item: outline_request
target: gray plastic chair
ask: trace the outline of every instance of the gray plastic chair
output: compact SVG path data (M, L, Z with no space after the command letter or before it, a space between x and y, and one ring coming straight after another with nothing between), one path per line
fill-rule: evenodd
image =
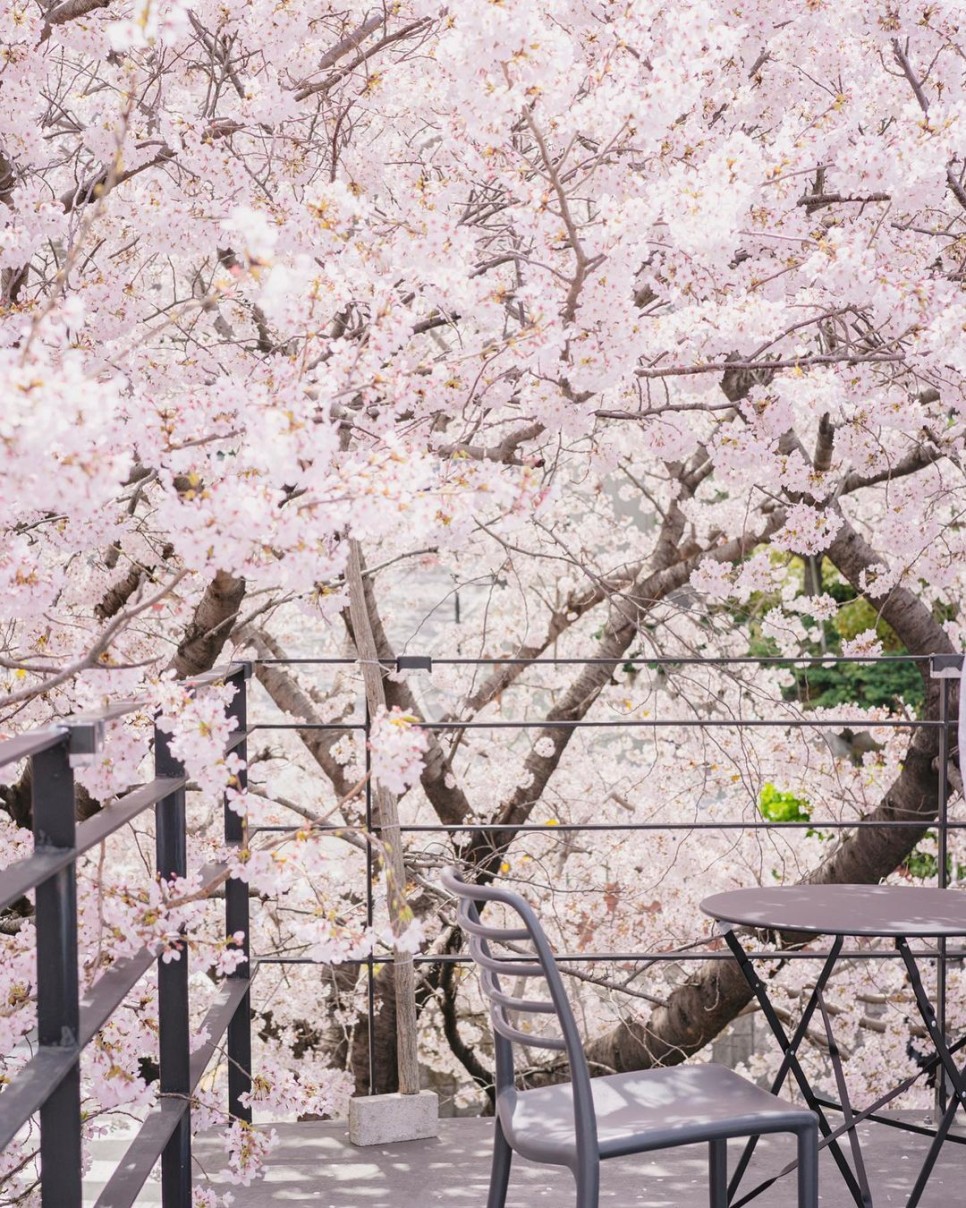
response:
M780 1099L718 1064L681 1065L591 1079L575 1020L545 933L531 907L520 896L498 888L467 883L454 867L442 873L442 884L459 899L459 923L467 936L471 954L480 971L483 991L489 1002L495 1049L496 1125L488 1208L504 1208L513 1151L530 1160L569 1167L576 1181L577 1208L598 1208L600 1160L705 1141L709 1143L710 1208L728 1208L726 1139L789 1131L797 1136L798 1153L798 1208L818 1208L817 1123L814 1113ZM514 1080L513 1044L566 1052L572 1081L518 1092ZM498 976L543 979L551 1001L518 998L503 991ZM478 904L497 902L511 908L523 923L522 927L492 927L481 921ZM554 1015L561 1036L533 1034L512 1021L516 1015ZM528 945L524 954L494 955L492 945Z

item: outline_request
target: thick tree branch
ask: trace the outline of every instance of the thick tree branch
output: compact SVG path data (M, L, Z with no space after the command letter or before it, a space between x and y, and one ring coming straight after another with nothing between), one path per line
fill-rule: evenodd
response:
M62 0L62 2L54 5L48 10L40 37L39 42L43 43L49 38L53 27L77 19L97 10L109 7L111 0Z
M276 706L293 718L313 725L320 723L319 700L302 688L284 667L259 661L255 666L255 676L269 694ZM342 800L349 795L352 785L345 768L332 754L332 749L344 736L343 731L328 731L313 729L298 729L296 734L332 785L338 797ZM281 659L285 657L284 649L265 631L249 625L240 630L238 636L241 641L253 648L258 659Z
M557 704L548 712L547 721L579 721L586 715L624 656L638 632L642 620L654 605L685 584L702 559L707 557L723 562L733 562L745 556L758 544L764 541L784 523L784 513L778 508L756 532L749 532L709 550L701 550L670 565L653 571L612 604L611 612L594 654L595 662L587 664ZM511 828L526 822L560 762L576 730L557 726L538 731L524 765L525 788L519 785L501 805L490 830L473 835L459 857L478 870L476 876L491 877L516 834ZM547 748L549 754L538 754Z
M537 438L544 432L544 426L539 423L533 423L510 433L498 444L491 446L483 446L459 442L455 442L438 446L436 450L441 457L464 457L479 461L485 461L518 466L529 464L528 459L521 457L518 452L521 445Z
M641 568L629 568L626 574L596 578L591 586L574 591L552 612L546 631L538 641L521 645L513 653L514 660L531 660L540 657L566 631L589 611L613 595L632 586ZM527 664L523 661L499 665L464 702L452 719L477 713L495 700L525 672Z
M834 447L835 433L835 428L827 412L820 419L816 441L816 446L813 461L814 470L820 474L826 474L830 469Z
M893 466L873 474L863 475L854 472L847 475L840 488L839 495L848 495L864 488L884 482L891 482L916 473L948 456L948 451L934 444L921 443Z
M134 564L124 576L107 590L102 598L94 607L94 615L100 620L106 620L116 615L147 581L153 581L157 571L157 566L145 566ZM160 556L163 563L174 554L173 547L169 544L163 548ZM111 547L116 553L120 547Z
M874 192L862 195L851 195L834 192L830 193L806 194L797 200L796 206L807 206L811 209L816 209L833 204L844 204L851 203L864 204L872 202L882 202L891 200L891 195L883 192Z
M751 992L735 961L725 960L706 964L673 990L666 1004L645 1020L630 1018L588 1046L588 1060L600 1071L638 1069L679 1062L704 1046L726 1026L751 999ZM867 827L846 835L807 880L816 883L875 883L892 872L919 841L937 811L938 775L935 769L939 733L931 727L915 728L901 771L876 809L864 820L881 822L921 819L923 827ZM911 653L924 655L952 651L951 643L924 603L901 587L882 599L871 599ZM862 574L881 560L846 520L826 555L858 591ZM926 691L925 720L938 718L938 686L924 673Z
M245 580L234 576L226 571L218 571L207 587L195 611L194 617L168 666L168 670L174 670L178 678L186 678L206 672L216 664L237 617L246 588Z
M464 1041L459 1030L460 1015L457 1002L456 972L457 966L452 962L444 962L439 965L439 991L437 998L441 1014L444 1035L454 1055L471 1076L478 1087L484 1090L492 1103L494 1095L494 1074L481 1063L473 1046Z
M914 728L900 773L877 808L866 820L880 822L922 819L923 829L908 827L869 827L845 836L822 865L807 880L820 883L874 883L891 873L919 842L927 826L936 816L939 788L936 762L939 748L938 731L928 727ZM930 654L954 652L952 643L925 603L906 588L896 587L883 597L865 594L885 621L894 629L909 653L924 656L919 668L923 677L925 694L924 719L937 720L939 713L939 683L929 677L927 658ZM882 560L849 522L845 522L825 555L858 591L862 574Z
M105 196L118 186L152 167L169 161L175 158L175 151L164 146L154 157L133 168L118 172L112 172L106 169L96 174L83 183L74 186L63 193L59 199L65 212L70 212Z
M635 376L646 379L707 374L715 374L740 371L771 372L787 368L806 368L813 365L880 363L901 363L906 359L902 353L873 353L844 352L837 354L818 354L786 359L751 361L712 362L689 365L650 366L636 369Z

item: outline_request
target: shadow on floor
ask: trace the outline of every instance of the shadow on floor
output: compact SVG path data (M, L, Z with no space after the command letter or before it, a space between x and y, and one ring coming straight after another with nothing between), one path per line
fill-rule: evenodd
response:
M349 1146L343 1126L332 1122L277 1125L279 1143L270 1156L265 1178L249 1188L235 1187L215 1176L225 1163L215 1138L196 1140L196 1184L234 1194L233 1208L286 1208L303 1205L325 1208L413 1208L444 1203L455 1208L484 1208L488 1183L492 1120L465 1118L441 1121L439 1139L363 1149ZM642 1157L610 1160L602 1166L601 1204L634 1208L708 1208L706 1147L693 1146ZM905 1204L926 1148L926 1139L876 1124L860 1129L875 1208L897 1208ZM568 1173L516 1159L506 1208L530 1208L541 1205L566 1208L573 1203L573 1181ZM921 1208L953 1208L966 1202L966 1145L947 1144L920 1203ZM763 1139L741 1191L749 1189L795 1157L792 1138ZM821 1208L849 1208L854 1203L827 1152L821 1158ZM121 1141L100 1142L90 1183L91 1205L123 1148ZM786 1178L753 1201L758 1208L792 1208L795 1202L795 1177ZM144 1206L161 1204L157 1188L149 1185L137 1201ZM730 1152L732 1167L740 1152L738 1144Z

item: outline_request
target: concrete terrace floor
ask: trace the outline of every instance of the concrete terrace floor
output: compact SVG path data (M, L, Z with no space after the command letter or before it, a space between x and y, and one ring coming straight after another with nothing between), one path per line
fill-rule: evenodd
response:
M196 1184L234 1194L233 1208L419 1208L443 1203L458 1208L485 1208L488 1181L492 1120L462 1118L441 1121L439 1139L363 1149L349 1146L344 1126L336 1123L279 1124L279 1143L269 1158L266 1178L246 1189L205 1177L223 1166L221 1149L208 1137L196 1140ZM618 1208L707 1208L706 1149L700 1146L605 1162L602 1168L601 1205ZM873 1123L861 1128L864 1156L872 1188L874 1208L905 1205L927 1143L924 1138ZM574 1203L573 1183L568 1173L515 1159L506 1208L567 1208ZM966 1145L946 1144L921 1201L921 1208L955 1208L966 1203ZM742 1189L747 1190L790 1160L795 1150L791 1138L763 1139ZM127 1144L118 1139L98 1142L85 1204L92 1204ZM821 1158L821 1203L824 1208L848 1208L853 1202L831 1158L824 1151ZM795 1181L790 1176L752 1201L761 1208L795 1208ZM137 1205L160 1205L160 1191L154 1183L144 1188ZM732 1149L732 1166L740 1150Z

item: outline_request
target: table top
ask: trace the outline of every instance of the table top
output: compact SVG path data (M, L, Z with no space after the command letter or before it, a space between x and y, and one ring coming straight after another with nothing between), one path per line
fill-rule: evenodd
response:
M720 921L758 928L828 935L891 937L933 937L966 936L966 894L963 890L919 887L850 884L804 885L756 887L723 892L706 898L699 904L702 912Z

